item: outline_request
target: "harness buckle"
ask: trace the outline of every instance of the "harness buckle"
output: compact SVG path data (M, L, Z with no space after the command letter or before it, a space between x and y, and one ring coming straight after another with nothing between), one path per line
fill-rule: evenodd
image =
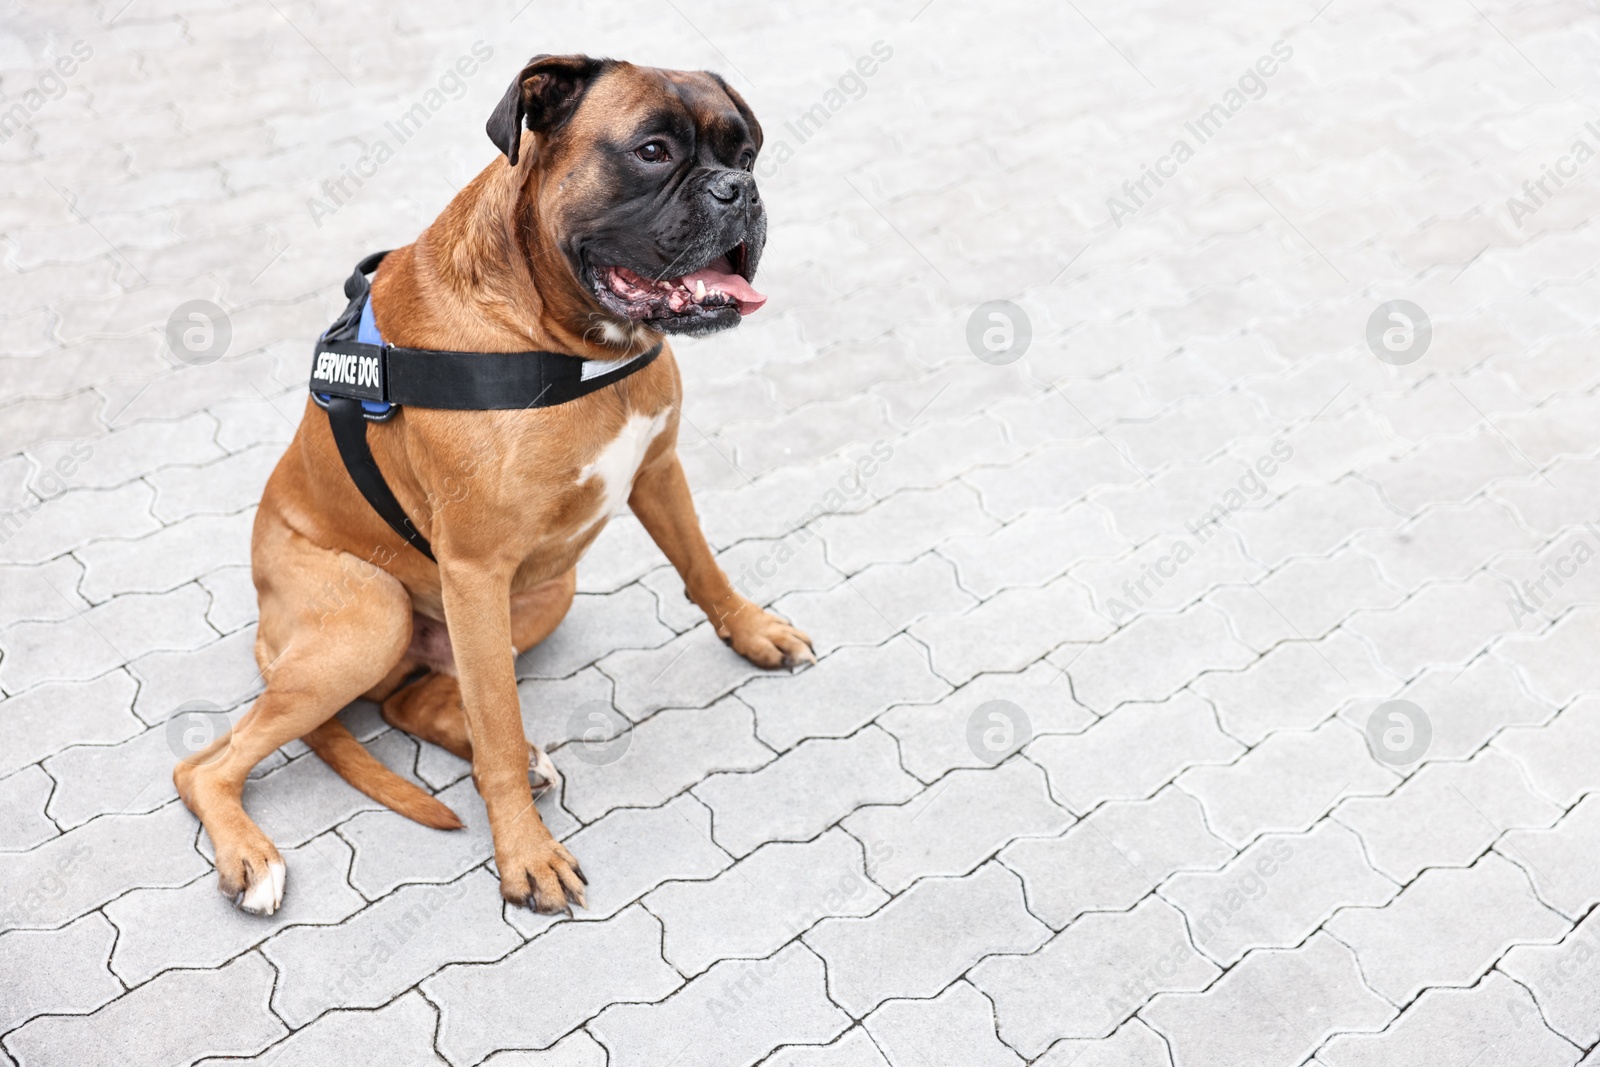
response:
M399 404L379 401L361 400L363 418L371 422L384 422L389 420L401 409ZM332 393L312 391L311 396L314 402L324 410L328 410Z

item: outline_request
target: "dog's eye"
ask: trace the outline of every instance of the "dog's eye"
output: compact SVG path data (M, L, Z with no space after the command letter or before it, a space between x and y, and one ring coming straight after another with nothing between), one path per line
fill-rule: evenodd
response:
M649 163L657 163L666 161L669 157L668 149L661 141L651 141L636 149L635 154L642 160Z
M752 168L755 157L755 152L747 150L740 156L739 163L739 168L748 171Z

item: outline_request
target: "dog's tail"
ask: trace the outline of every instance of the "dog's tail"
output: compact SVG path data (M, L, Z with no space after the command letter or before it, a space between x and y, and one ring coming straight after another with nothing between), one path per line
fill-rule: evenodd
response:
M423 825L442 830L462 829L464 825L451 808L386 766L370 753L335 716L302 738L312 751L353 787L379 803Z

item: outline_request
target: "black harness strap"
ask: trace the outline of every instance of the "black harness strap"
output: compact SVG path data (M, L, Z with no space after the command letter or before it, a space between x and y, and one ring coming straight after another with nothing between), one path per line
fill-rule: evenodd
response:
M377 465L366 436L368 422L360 401L348 397L334 396L326 404L333 436L346 468L357 488L381 518L405 540L430 560L435 560L430 543L412 524L403 507L391 490Z
M558 352L475 353L395 347L382 342L372 318L369 276L388 252L380 252L364 258L344 286L349 305L316 343L310 385L314 401L328 411L331 430L347 472L365 499L396 533L430 560L436 559L428 541L414 525L382 475L367 440L367 424L389 420L402 405L441 410L504 410L548 407L566 403L605 388L649 365L661 352L660 344L635 357L613 361L596 361Z

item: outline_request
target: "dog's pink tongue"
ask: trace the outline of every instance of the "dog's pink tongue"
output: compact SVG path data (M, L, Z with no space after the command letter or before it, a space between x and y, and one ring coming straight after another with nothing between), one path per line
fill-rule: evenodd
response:
M741 275L719 271L710 266L683 277L680 282L691 291L695 291L697 283L703 282L707 289L716 289L736 301L740 315L748 315L759 309L768 298L757 291Z

